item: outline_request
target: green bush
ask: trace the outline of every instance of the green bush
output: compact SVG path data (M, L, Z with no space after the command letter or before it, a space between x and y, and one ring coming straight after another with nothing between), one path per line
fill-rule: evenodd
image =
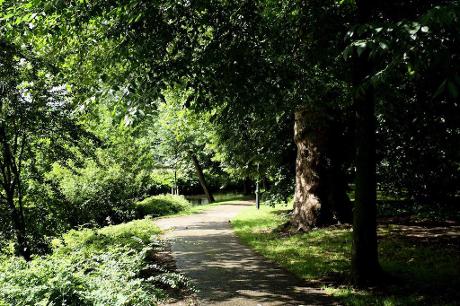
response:
M160 231L149 218L95 230L86 229L78 231L73 230L64 235L62 239L53 241L54 252L50 255L35 258L30 262L26 262L21 257L0 258L0 305L155 305L159 299L165 297L166 293L164 289L188 286L185 277L168 270L152 261L151 253L163 249L163 244L156 238Z
M183 196L169 195L159 195L153 196L140 201L135 204L138 217L143 217L147 215L150 215L154 217L163 216L177 213L183 211L187 210L192 206Z
M95 223L99 225L105 225L108 223L117 223L132 220L134 212L132 209L132 199L142 193L141 188L143 177L128 172L119 165L115 163L107 163L107 165L102 166L91 160L87 160L85 167L72 169L55 164L52 172L48 175L50 179L56 182L60 191L64 196L72 216L73 216L72 225L80 225L86 223Z

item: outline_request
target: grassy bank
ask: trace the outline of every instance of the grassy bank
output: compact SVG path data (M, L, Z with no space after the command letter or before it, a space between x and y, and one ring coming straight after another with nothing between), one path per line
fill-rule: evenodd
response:
M347 226L315 230L308 233L289 235L271 232L288 219L286 207L271 208L263 206L259 212L253 207L246 208L232 221L235 231L242 241L258 252L289 270L303 279L322 283L326 290L347 305L457 305L459 296L456 289L460 284L459 278L460 274L459 270L460 260L457 248L448 242L433 243L432 239L413 239L400 234L396 225L390 225L379 228L379 253L382 266L385 271L397 277L391 283L385 284L378 289L356 290L347 282L350 269L351 243L351 229Z

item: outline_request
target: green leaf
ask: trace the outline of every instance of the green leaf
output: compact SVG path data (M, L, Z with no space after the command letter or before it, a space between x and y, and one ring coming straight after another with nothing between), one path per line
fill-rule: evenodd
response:
M454 75L454 78L458 85L460 85L460 76L458 75Z
M379 46L380 46L382 50L384 50L388 49L388 45L387 44L383 42L379 42Z
M437 89L433 95L433 97L437 97L438 96L442 93L444 92L446 86L447 80L447 79L443 81Z
M459 96L459 92L457 87L454 82L448 81L447 83L447 87L449 92L453 98L457 98Z
M352 54L353 49L352 46L347 46L342 53L343 59L346 60L350 58Z
M365 41L359 41L355 43L355 45L357 52L358 56L361 56L364 51L366 50L367 44Z
M413 23L413 27L409 29L409 34L414 35L419 31L421 27L420 26L418 23Z

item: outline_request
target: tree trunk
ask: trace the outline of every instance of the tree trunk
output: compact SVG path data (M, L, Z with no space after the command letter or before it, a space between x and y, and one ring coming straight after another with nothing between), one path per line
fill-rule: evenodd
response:
M29 261L31 258L30 250L28 246L26 235L26 230L25 226L24 217L16 207L14 203L14 196L10 194L11 195L7 195L7 203L10 213L13 227L16 238L15 249L16 255L21 256L26 260Z
M303 108L296 111L295 116L294 139L297 147L296 170L296 180L293 215L290 223L295 229L306 231L314 227L331 225L340 222L348 222L347 217L347 210L351 212L351 208L347 196L344 182L337 181L345 176L337 176L340 167L335 166L336 160L330 159L334 156L330 154L329 150L331 138L330 134L331 130L325 115L317 110L307 108Z
M195 154L191 153L190 155L196 171L199 181L207 198L209 203L211 203L215 202L213 195L211 193L208 188L204 175L202 168Z
M353 235L352 258L352 271L354 280L358 283L364 283L373 280L380 275L380 267L378 261L376 223L376 155L375 130L374 101L372 89L367 89L363 96L355 96L356 118L356 182L355 201L353 211Z
M20 154L18 163L15 162L15 157L12 152L10 144L7 141L7 134L4 126L0 124L0 140L2 148L1 152L2 178L2 186L5 192L6 196L5 200L10 214L14 232L16 237L15 248L16 255L20 256L29 261L31 258L30 250L28 246L22 201L22 196L20 178L20 165L22 156ZM17 193L19 209L15 204L15 194Z
M364 85L365 78L372 72L372 65L369 60L368 51L359 56L355 52L353 65L354 105L356 117L356 182L355 201L353 209L353 231L352 254L352 277L356 283L361 284L377 280L381 275L381 269L378 260L376 225L376 134L375 101L374 92L371 84ZM361 22L364 23L370 20L373 7L370 1L357 1L357 4Z

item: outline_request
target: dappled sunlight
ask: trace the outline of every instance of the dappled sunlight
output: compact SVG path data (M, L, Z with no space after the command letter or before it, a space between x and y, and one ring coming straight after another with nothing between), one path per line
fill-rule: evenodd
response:
M283 235L273 230L288 219L276 213L277 208L264 207L260 211L250 208L243 210L232 223L236 232L244 242L260 253L278 263L302 278L311 281L320 281L325 284L327 292L344 300L347 304L356 305L399 305L425 303L426 296L455 296L456 288L460 286L459 279L460 254L458 250L457 226L444 227L434 226L413 226L394 224L384 224L379 227L379 252L381 265L387 273L398 276L397 284L388 283L381 291L373 289L366 290L362 289L358 290L350 286L346 276L350 269L352 231L348 226L316 229L306 233Z
M176 217L169 220L170 224L175 224L175 230L168 233L167 236L170 240L179 270L187 274L191 279L195 280L195 285L199 291L198 296L205 304L224 303L239 305L245 305L251 302L272 305L297 305L311 301L315 304L330 304L331 300L321 290L308 287L304 282L291 275L274 263L266 260L241 244L239 240L233 233L231 225L239 220L233 219L237 212L246 207L239 205L228 205L215 208L205 213L186 217ZM159 226L168 226L160 222Z
M306 233L287 236L282 238L279 233L269 232L288 220L285 215L277 213L278 208L264 207L259 212L252 207L244 211L236 217L232 224L236 232L244 242L248 244L269 258L281 263L281 264L305 279L313 279L319 276L326 276L331 272L346 271L349 269L351 233L348 229L319 229Z
M361 1L355 0L236 0L193 1L189 0L0 0L0 305L53 305L112 306L189 305L267 306L274 305L440 305L460 303L460 115L460 0ZM194 288L178 269L193 279Z

